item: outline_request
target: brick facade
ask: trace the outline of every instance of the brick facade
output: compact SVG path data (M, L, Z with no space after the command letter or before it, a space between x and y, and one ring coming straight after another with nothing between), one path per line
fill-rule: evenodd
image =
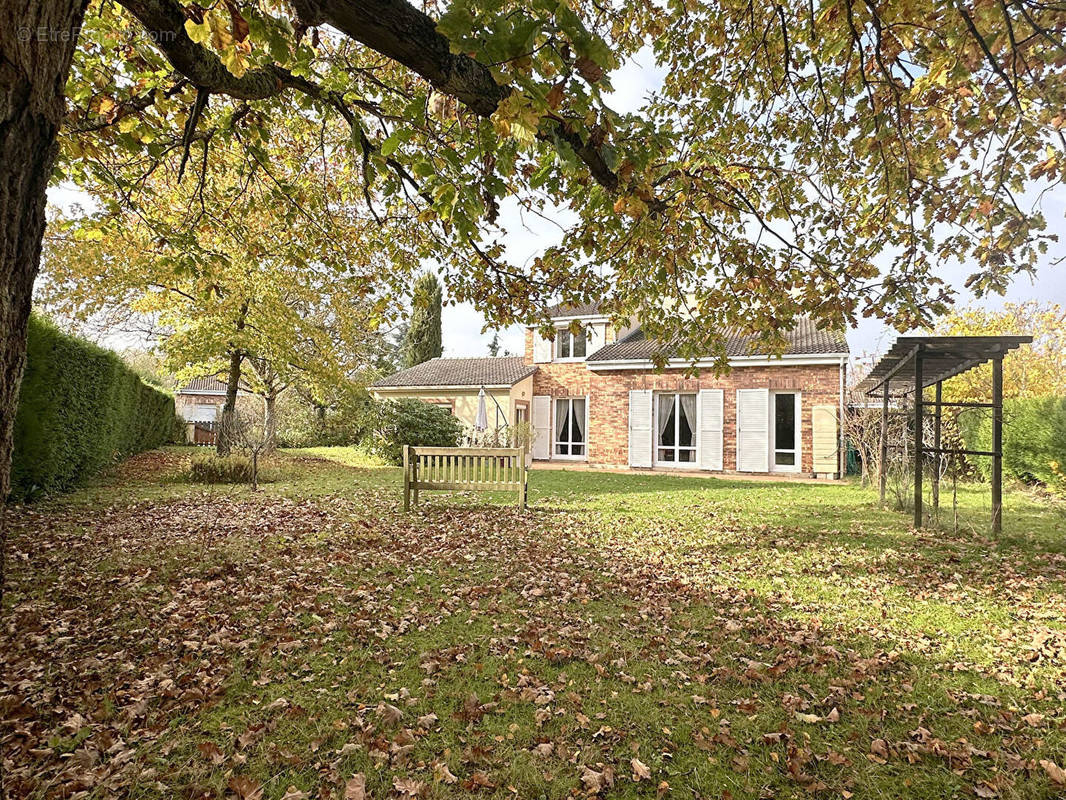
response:
M582 362L558 363L540 363L533 379L533 396L569 397L584 396L588 398L588 462L602 465L624 465L628 463L628 437L629 391L635 389L689 392L712 388L723 389L723 466L726 471L736 471L736 393L738 389L766 388L772 391L794 391L800 393L801 473L811 474L813 470L812 408L816 405L838 406L840 399L840 364L801 365L736 366L728 374L717 376L705 370L702 375L686 377L682 368L657 372L648 369L592 371ZM533 339L534 331L526 330L526 361L532 363Z

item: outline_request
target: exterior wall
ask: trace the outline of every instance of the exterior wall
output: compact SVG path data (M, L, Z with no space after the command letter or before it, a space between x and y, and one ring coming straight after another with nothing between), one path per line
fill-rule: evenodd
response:
M724 390L723 429L723 464L726 471L736 470L736 390L757 388L800 392L801 473L811 473L813 469L813 443L811 409L815 405L829 404L835 407L839 404L840 365L797 366L773 365L753 367L734 367L729 374L716 377L710 373L695 377L685 377L682 370L668 370L661 373L646 371L628 371L590 372L589 393L589 461L610 466L628 464L628 393L631 389L694 392L702 388L720 388Z
M509 394L510 407L509 414L509 422L514 424L517 420L515 411L519 408L525 408L525 421L529 422L531 418L531 399L533 395L534 379L532 375L523 379L511 387Z
M376 399L413 399L450 406L452 413L466 426L472 430L476 421L478 405L478 394L480 387L475 387L469 390L435 390L373 391ZM493 397L499 404L500 408L499 413L500 425L513 420L514 413L509 391L505 389L486 389L486 407L489 430L496 428L497 407L492 401Z
M191 411L195 406L211 405L216 406L217 410L216 415L221 415L221 409L225 402L225 396L213 394L187 394L181 393L176 395L175 400L176 413L184 419L187 419L187 411Z
M838 364L797 366L779 365L736 367L726 375L716 376L709 372L693 377L686 377L682 369L667 370L660 373L648 370L591 371L582 363L542 363L533 377L533 394L553 397L588 396L589 440L589 462L604 465L626 465L628 461L628 421L629 391L633 389L692 392L702 388L719 388L724 390L723 465L726 471L736 471L736 393L738 389L765 388L775 391L797 391L800 395L801 473L813 473L813 440L811 411L813 406L826 404L837 407L840 399L840 368ZM532 331L527 331L527 355L532 353Z

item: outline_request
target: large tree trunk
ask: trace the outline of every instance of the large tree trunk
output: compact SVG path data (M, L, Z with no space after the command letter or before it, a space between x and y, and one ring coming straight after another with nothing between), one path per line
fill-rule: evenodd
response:
M227 382L227 393L217 433L216 444L217 454L221 456L227 456L231 453L233 441L233 427L236 421L236 404L241 372L241 366L244 354L239 350L232 350L230 356L230 363Z
M45 221L46 191L57 150L57 136L65 110L64 90L87 0L0 0L0 199L0 505L9 493L14 421L25 360L27 327L34 281L39 268ZM0 606L3 598L6 515L0 509Z

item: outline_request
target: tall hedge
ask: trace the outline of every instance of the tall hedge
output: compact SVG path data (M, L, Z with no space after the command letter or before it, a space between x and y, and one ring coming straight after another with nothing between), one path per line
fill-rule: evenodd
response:
M1064 476L1066 469L1066 397L1036 397L1004 400L1003 466L1004 474L1026 482L1038 481L1057 491L1066 491ZM968 449L992 450L992 421L990 413L960 415L960 424ZM991 458L973 458L979 473L987 479L991 469Z
M11 498L23 499L39 493L73 488L105 466L134 453L160 446L173 436L175 429L174 398L145 384L115 353L64 333L47 320L34 313L29 322L26 365L15 422Z

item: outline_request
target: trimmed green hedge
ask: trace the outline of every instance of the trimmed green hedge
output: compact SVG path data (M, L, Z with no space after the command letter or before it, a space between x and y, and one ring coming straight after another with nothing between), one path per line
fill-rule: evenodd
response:
M1066 470L1066 397L1040 397L1008 400L1004 401L1004 428L1003 461L1004 474L1029 483L1039 482L1058 492L1066 492L1064 477ZM989 413L960 415L960 425L968 449L992 450L992 420ZM991 458L972 458L979 473L987 480L991 469Z
M15 422L11 498L24 499L40 493L72 488L104 467L128 455L159 446L175 437L174 399L144 383L115 353L64 333L47 320L34 313L29 322L26 365Z

